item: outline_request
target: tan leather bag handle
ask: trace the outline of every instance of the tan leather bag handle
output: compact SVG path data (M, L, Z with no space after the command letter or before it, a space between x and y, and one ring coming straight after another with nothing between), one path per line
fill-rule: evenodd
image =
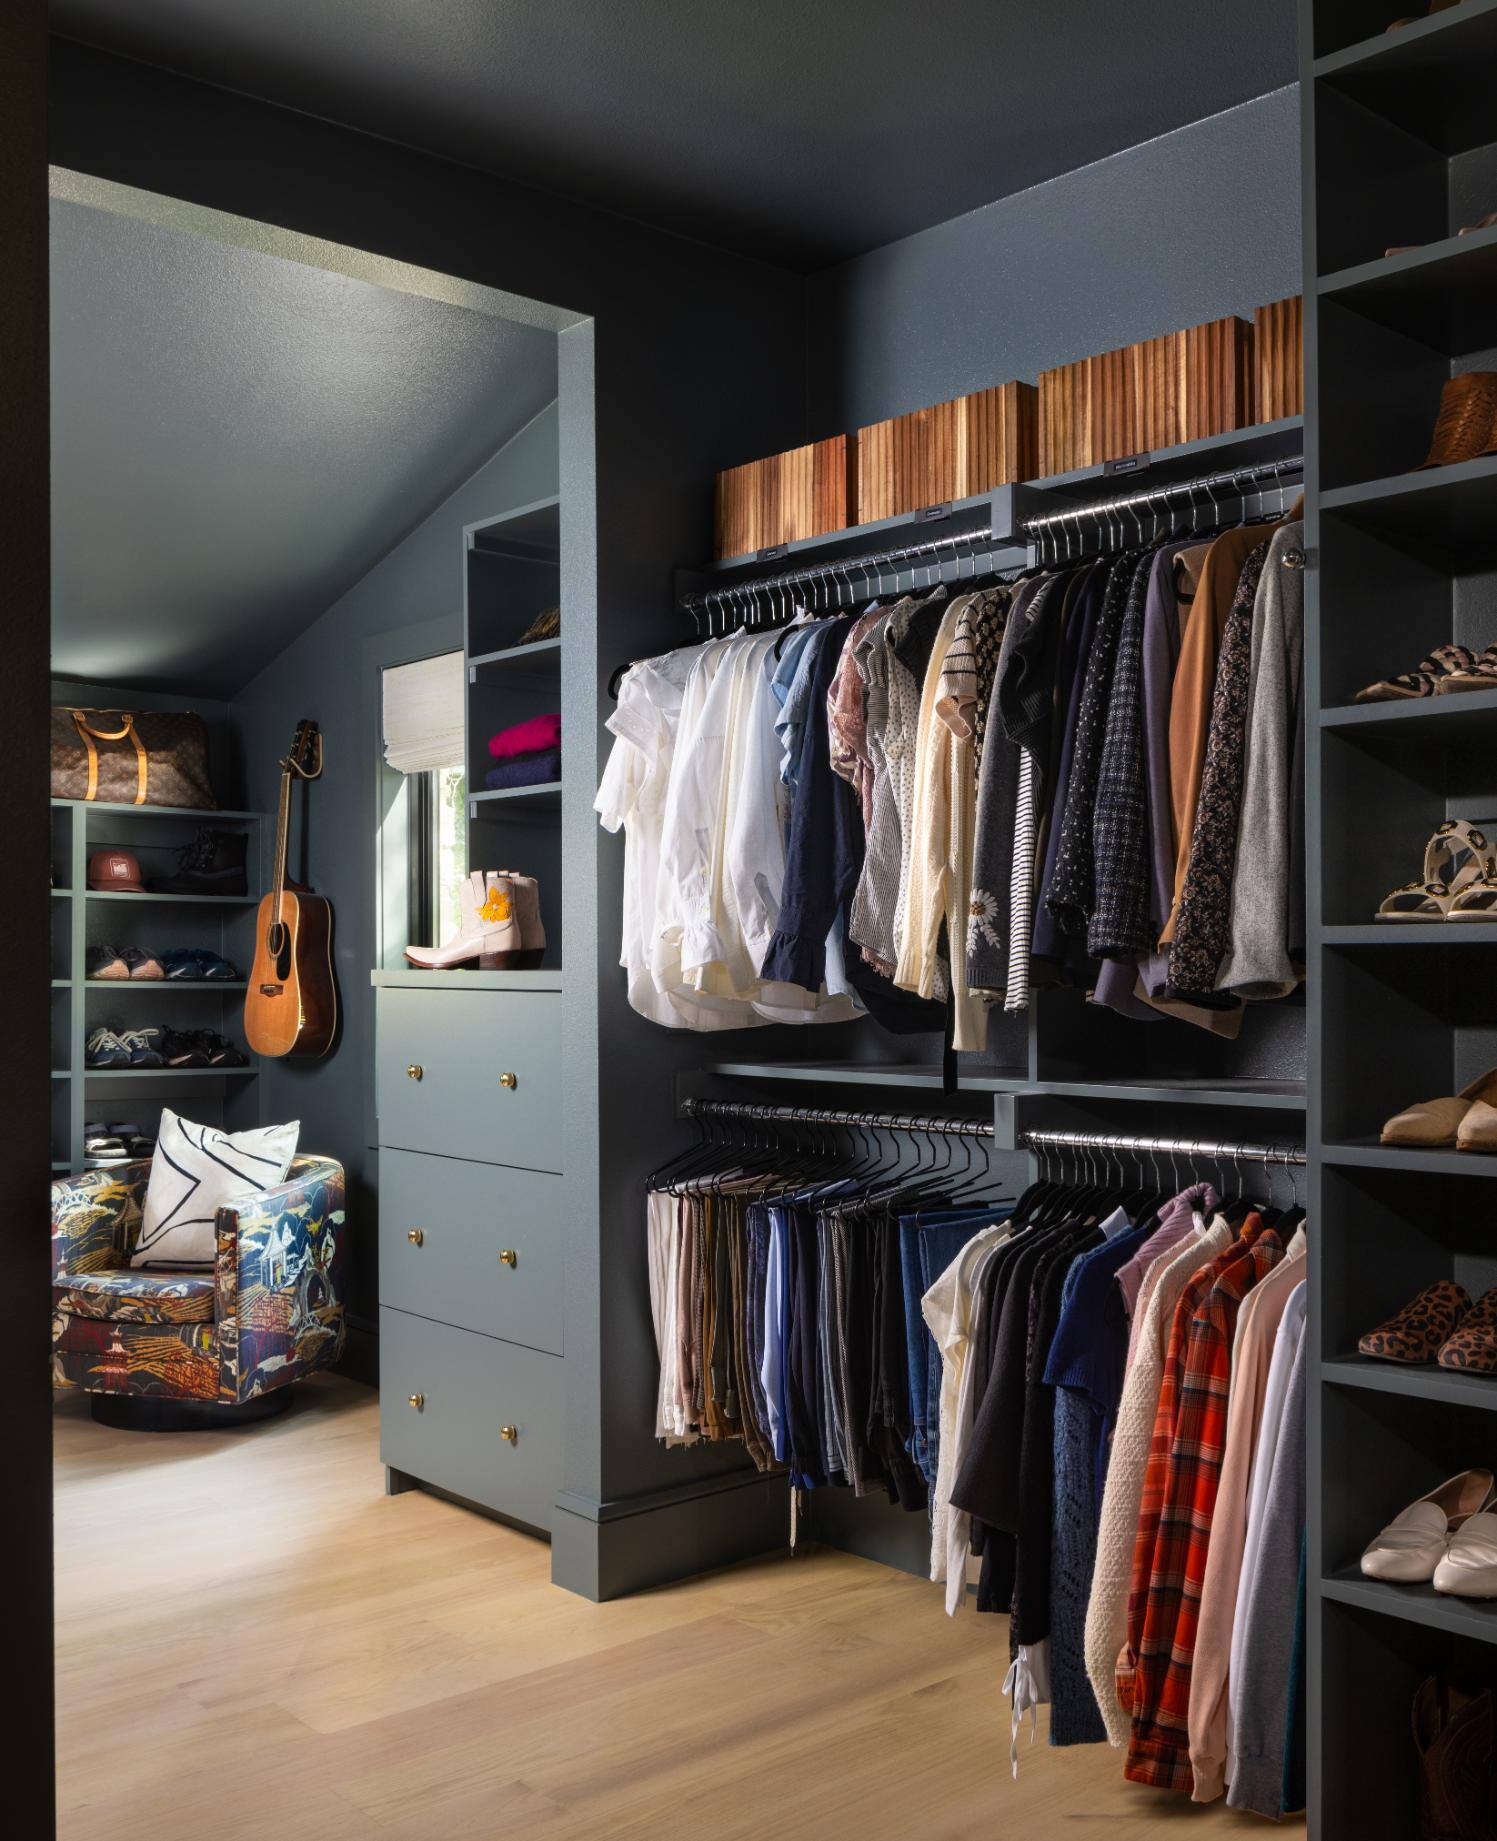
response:
M148 752L136 732L133 713L119 712L124 727L114 732L93 727L85 720L85 711L74 707L70 711L87 753L87 788L84 799L91 801L95 799L98 785L99 762L96 740L120 740L129 737L136 751L137 783L134 805L143 805L146 800L148 781Z

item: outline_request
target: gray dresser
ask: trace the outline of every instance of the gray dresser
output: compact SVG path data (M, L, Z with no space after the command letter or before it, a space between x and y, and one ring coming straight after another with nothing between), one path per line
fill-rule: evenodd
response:
M430 973L377 972L376 1095L379 1151L380 1323L382 1454L391 1491L426 1483L547 1533L561 1480L564 1413L560 1209L562 1154L560 973Z

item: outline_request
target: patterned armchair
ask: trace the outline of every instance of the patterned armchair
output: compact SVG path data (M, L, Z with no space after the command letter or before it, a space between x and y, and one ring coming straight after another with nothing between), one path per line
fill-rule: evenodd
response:
M150 1173L149 1160L99 1169L52 1184L53 1386L160 1403L198 1403L193 1423L255 1416L283 1403L288 1384L339 1359L344 1346L344 1172L331 1158L298 1156L284 1184L216 1216L215 1270L132 1270L129 1266ZM99 1414L95 1415L128 1422L124 1413Z

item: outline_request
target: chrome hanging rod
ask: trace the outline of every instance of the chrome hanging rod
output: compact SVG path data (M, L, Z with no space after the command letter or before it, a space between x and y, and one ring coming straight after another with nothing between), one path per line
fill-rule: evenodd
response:
M983 546L998 543L989 525L891 549L840 559L683 596L679 606L694 619L699 613L711 614L721 610L753 609L756 597L788 594L793 589L821 583L835 583L840 604L843 589L852 595L854 577L866 582L904 564L937 561L956 560L959 550L971 556ZM1022 548L1004 545L1008 553L1002 566L1022 567L1027 559Z
M992 1122L952 1117L886 1114L880 1112L702 1100L689 1097L682 1102L683 1113L689 1117L713 1117L751 1119L765 1122L808 1123L838 1126L858 1126L990 1140L995 1136Z
M1048 530L1134 513L1185 496L1193 500L1198 491L1211 499L1218 488L1228 497L1245 497L1253 486L1303 473L1303 455L1294 455L1139 490L1116 498L1091 502L1022 520L1021 529L1032 540Z
M1021 1133L1023 1143L1033 1150L1100 1150L1149 1155L1205 1159L1214 1163L1225 1160L1303 1166L1307 1162L1303 1147L1292 1145L1249 1144L1207 1139L1123 1135L1059 1129L1034 1129Z

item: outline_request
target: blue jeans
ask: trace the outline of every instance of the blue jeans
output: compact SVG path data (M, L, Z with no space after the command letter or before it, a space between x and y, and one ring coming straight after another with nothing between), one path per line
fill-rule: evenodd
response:
M910 1454L930 1487L934 1488L938 1453L941 1358L934 1339L923 1319L921 1297L966 1243L980 1228L1000 1218L1008 1210L969 1208L900 1217L900 1251L904 1298L911 1427Z

